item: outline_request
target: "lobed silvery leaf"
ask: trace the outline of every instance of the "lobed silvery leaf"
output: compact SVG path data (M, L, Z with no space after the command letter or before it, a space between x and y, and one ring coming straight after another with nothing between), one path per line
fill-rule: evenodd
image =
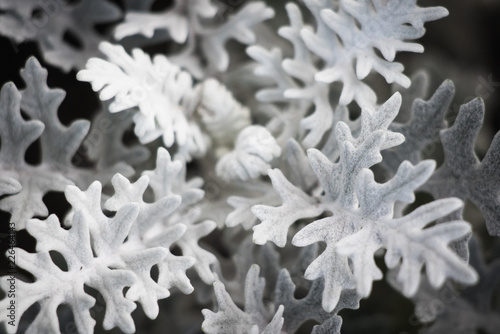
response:
M496 236L500 235L499 219L500 215L500 175L498 171L500 149L500 133L496 134L485 157L480 162L474 151L474 142L483 121L484 113L484 103L481 99L477 98L461 106L454 124L450 128L442 130L440 134L445 156L444 162L423 188L437 198L442 198L448 196L455 196L464 200L469 199L478 206L486 221L486 226L490 235Z
M266 203L270 205L278 205L280 200L273 187L267 183L261 182L260 183L259 195L252 197L232 196L228 197L227 202L233 209L227 216L225 223L227 227L234 227L240 225L247 230L251 229L258 221L258 218L252 213L251 209L252 207L261 203ZM245 195L249 196L252 194L248 190Z
M207 283L213 283L214 275L210 266L217 261L214 255L198 245L199 240L214 230L216 226L215 222L208 220L199 222L200 208L193 205L203 198L203 191L196 187L199 180L194 180L190 183L185 181L185 169L184 162L178 160L172 161L169 154L164 148L160 148L158 152L156 169L152 171L145 171L143 176L133 184L120 175L116 175L112 180L115 191L114 195L106 201L105 208L115 211L130 203L137 203L141 209L137 222L130 234L130 240L138 238L149 247L163 246L164 240L171 233L171 229L178 225L184 226L183 232L176 240L175 245L179 246L185 256L193 260L194 268L202 279ZM151 186L154 193L154 203L146 203L143 198L145 191L149 184L149 175L153 178Z
M423 52L423 48L420 44L405 42L422 37L425 32L423 26L425 22L436 20L448 15L448 11L442 7L435 7L421 8L416 5L416 0L400 3L396 1L365 0L361 1L341 0L337 8L330 5L320 4L314 1L305 1L311 11L320 13L316 18L321 21L338 37L328 43L334 44L334 50L327 50L321 45L329 35L318 29L317 33L304 32L303 38L310 49L321 57L326 63L325 68L315 75L316 80L329 83L339 81L344 84L339 102L345 105L355 99L362 107L373 101L366 100L366 90L371 91L369 87L364 85L362 81L371 71L375 71L384 77L388 83L395 82L406 88L411 84L409 78L402 74L403 67L400 63L394 62L396 52L404 51L411 52ZM375 49L379 50L383 57L376 56Z
M36 215L47 215L48 211L42 201L43 194L51 190L63 190L66 184L72 184L72 181L68 180L61 175L56 174L51 177L51 182L45 182L34 175L33 179L39 183L34 183L29 193L26 188L30 183L23 184L29 177L20 178L18 171L33 169L24 161L24 153L32 142L40 136L44 128L44 124L39 121L24 121L21 116L20 105L21 96L12 82L2 86L0 94L0 115L2 119L0 126L0 135L2 142L2 147L0 153L0 163L2 170L2 176L5 192L14 194L3 199L0 203L0 208L11 213L12 219L16 224L16 229L24 229L26 220Z
M254 74L269 77L278 86L261 89L255 97L264 102L294 102L293 111L300 123L285 124L287 127L299 125L301 129L307 132L305 136L299 133L295 139L300 140L307 149L318 145L324 135L336 122L330 99L331 90L328 84L337 80L343 84L339 100L339 105L348 105L353 99L363 108L376 106L376 96L373 90L362 80L373 70L384 76L389 83L396 82L407 88L410 82L402 72L403 68L401 64L393 62L395 53L399 51L423 52L423 48L420 44L404 42L421 37L424 32L423 25L425 21L435 20L447 15L446 9L439 7L419 8L414 0L400 5L396 1L386 2L366 0L358 1L343 0L336 3L307 0L305 4L315 19L315 28L305 24L299 7L294 4L287 4L286 9L291 25L279 28L279 34L293 44L294 57L283 59L281 50L277 48L269 50L257 45L247 49L247 53L258 63ZM314 104L314 110L309 116L302 113L309 108L308 102ZM323 60L324 65L319 64L315 59L316 54ZM380 58L374 51L375 48L382 52L384 58ZM295 133L288 128L287 133Z
M309 196L289 182L284 176L281 171L277 169L273 169L268 172L276 191L282 200L282 204L278 207L273 207L266 205L256 205L252 207L252 212L262 223L253 227L254 233L253 241L258 244L264 244L268 241L274 242L277 246L284 247L287 241L288 228L296 221L303 218L313 217L319 215L323 210L316 199Z
M85 284L101 292L107 305L104 323L104 327L108 329L118 326L125 332L133 332L134 324L130 314L135 308L134 303L124 297L122 291L124 287L132 285L134 281L134 275L128 271L119 269L114 270L107 267L115 265L119 267L120 263L103 262L96 261L92 253L88 220L83 213L77 212L73 218L73 227L68 231L61 228L58 219L52 215L44 222L33 220L29 221L27 227L28 232L41 241L37 246L37 253L32 254L19 249L19 265L34 275L36 279L34 283L18 282L19 293L24 296L33 296L21 300L20 314L24 313L33 303L40 302L43 312L39 313L28 329L32 333L41 331L59 333L59 324L57 312L57 307L64 303L69 305L73 312L76 324L81 332L92 333L95 323L89 312L94 303L94 299L83 290ZM68 265L68 271L62 270L52 262L49 251L56 251L63 255ZM129 226L139 211L137 207L129 206L121 211L128 211L128 217L122 217L122 223ZM10 302L6 297L1 303ZM80 246L75 249L75 244Z
M214 28L209 28L199 33L202 39L201 43L201 47L208 62L217 70L221 72L227 70L229 63L229 53L225 50L225 45L231 38L243 44L250 44L255 42L256 38L255 34L251 28L257 24L274 16L274 10L263 2L258 1L256 2L251 2L243 6L240 10L230 17L224 24Z
M109 61L96 58L89 59L86 70L80 71L77 76L78 80L90 82L94 91L100 91L100 100L115 99L109 106L109 112L130 112L129 108L137 108L138 112L134 112L135 133L142 143L150 143L161 136L166 147L176 146L177 156L188 161L193 157L199 157L205 154L210 145L214 146L214 151L218 155L226 152L233 143L238 133L250 124L250 112L237 101L230 92L215 79L208 79L194 86L192 76L170 61L165 56L157 55L152 59L139 49L134 49L130 57L121 46L104 43L100 46L102 52L108 57Z
M90 168L80 168L81 161L87 156L78 151L81 144L85 145L96 139L96 133L89 130L89 122L85 120L76 120L67 127L62 124L58 117L58 109L66 95L62 89L52 89L47 86L47 70L42 67L34 57L28 59L25 68L21 70L21 76L26 83L26 89L22 90L21 109L32 119L42 121L46 126L40 137L41 148L44 163L49 164L53 170L59 171L64 176L73 181L80 187L86 187L96 180L106 184L117 171L127 175L132 175L134 171L132 167L124 161L118 160L111 164L103 165L98 163ZM104 130L101 122L98 136L110 129ZM112 145L122 138L107 142ZM144 156L146 152L140 152ZM89 153L89 158L93 157Z
M62 125L58 118L58 108L65 96L64 90L52 89L46 86L47 71L43 69L35 58L30 58L20 74L26 83L26 88L20 93L12 83L5 84L0 94L0 113L3 120L0 124L0 137L2 141L2 147L0 151L0 165L5 190L13 195L3 198L0 204L0 208L11 213L11 221L16 222L16 230L24 229L27 220L35 216L43 217L48 215L48 211L42 200L43 196L50 191L63 191L67 185L84 184L89 174L106 181L106 174L124 168L124 165L117 165L101 173L93 171L76 168L71 160L89 129L89 122L82 120L77 120L68 127ZM40 164L35 166L26 163L24 156L29 146L38 138L40 141L42 156ZM21 107L31 120L25 122L21 115Z
M286 134L292 134L292 138L300 139L305 147L311 147L317 144L323 135L332 125L333 110L329 101L329 89L328 85L314 81L314 75L318 70L312 62L312 55L304 43L300 34L301 29L311 29L304 24L302 15L297 5L290 3L285 7L290 20L290 26L281 27L278 32L284 38L290 41L294 48L294 59L283 59L281 50L275 47L269 51L258 45L249 47L246 52L259 64L255 69L255 75L268 77L276 83L277 87L260 89L256 95L257 99L263 102L280 102L289 101L291 108L284 113L280 113L273 121L283 123L286 128L282 132ZM306 117L305 112L311 103L315 106L313 113ZM294 129L299 127L309 132L304 138ZM296 79L301 81L303 85L297 84Z
M283 331L289 333L294 333L299 328L301 324L308 320L313 319L321 324L314 327L313 332L314 333L325 327L331 328L330 322L335 322L339 329L328 333L340 333L340 328L342 321L340 317L336 315L339 311L345 308L356 309L359 307L359 297L355 290L346 291L340 298L339 302L336 307L332 312L326 312L321 305L322 295L324 284L321 279L314 281L306 296L300 299L295 299L294 294L296 287L286 269L282 269L277 280L275 292L275 305L284 305L284 311L283 316L284 320Z
M28 221L27 230L37 241L37 253L31 254L19 249L19 266L35 276L35 283L17 282L20 295L33 297L23 299L19 305L20 317L32 304L39 303L43 311L38 314L30 325L28 332L59 332L57 307L63 303L71 307L79 332L92 333L95 323L89 312L95 300L83 290L85 285L97 290L103 297L106 304L103 326L108 330L118 326L123 332L135 332L135 327L131 312L136 308L135 301L139 302L148 317L154 319L159 314L158 300L170 296L169 288L175 287L185 293L190 293L193 289L184 271L194 264L194 259L186 256L173 256L168 249L186 233L186 225L172 224L153 240L145 234L150 228L149 220L161 219L172 214L180 204L180 196L167 196L154 203L143 203L141 196L147 185L147 175L132 184L118 173L113 182L117 194L108 200L109 208L116 212L111 218L103 213L101 207L101 185L97 180L84 192L74 186L68 186L65 193L68 201L74 209L69 230L62 228L57 217L52 215L44 221L33 219ZM61 269L51 258L49 252L56 252L63 256L68 270ZM159 273L157 281L151 277L151 268L157 265ZM9 298L4 298L0 303L9 303ZM122 290L129 287L125 296Z
M391 87L393 92L399 91L402 95L402 105L398 114L393 123L406 123L412 117L413 109L413 103L418 99L425 99L428 95L430 82L431 80L430 75L427 71L423 70L419 70L410 77L412 83L409 88L400 87L402 86L395 84Z
M312 218L327 210L323 202L339 200L339 204L349 209L356 206L357 201L354 191L357 174L364 168L370 167L381 160L380 150L401 141L401 137L387 130L390 120L394 118L401 102L400 94L394 94L375 114L368 109L363 110L363 117L368 120L361 122L361 128L357 138L353 138L351 131L345 123L338 121L336 128L336 137L340 147L340 159L338 163L334 163L318 150L310 149L308 153L310 166L325 193L324 197L314 196L312 197L289 182L280 171L270 172L270 177L277 192L283 200L283 205L277 208L261 205L256 206L251 210L263 223L254 227L254 239L256 243L262 244L270 240L282 248L285 244L289 227L296 221L303 218ZM388 132L389 141L385 139Z
M197 78L203 77L205 72L224 72L228 69L230 56L225 46L229 40L235 40L243 44L249 44L255 42L256 37L253 31L254 26L274 16L274 11L263 2L253 2L246 4L221 24L215 20L223 14L221 8L208 0L194 0L182 1L176 0L172 8L159 13L150 13L130 11L125 17L125 21L117 26L115 30L115 37L118 39L137 34L151 38L156 31L167 31L167 38L184 45L180 52L170 56L174 63L188 69ZM196 54L195 45L198 41L201 55ZM208 64L202 65L202 60Z
M412 203L415 198L413 192L428 180L434 169L435 164L426 160L414 166L406 161L401 164L393 178L383 184L375 183L373 172L367 169L382 160L380 151L402 143L402 136L388 129L401 103L401 96L397 93L375 112L365 108L362 112L359 130L355 138L345 123L338 122L336 128L336 139L340 149L338 162L332 162L318 150L310 149L308 153L311 166L323 191L323 195L309 195L294 186L276 170L271 177L276 190L283 199L291 198L289 208L281 207L275 208L262 205L253 208L255 214L262 219L262 223L254 227L254 238L258 244L271 240L281 247L286 243L288 227L299 219L297 215L306 204L315 209L308 217L316 217L325 212L331 212L331 216L309 223L293 237L292 244L302 247L318 242L326 242L326 249L306 270L305 277L310 280L321 278L325 281L322 304L326 311L331 312L335 307L343 291L355 289L360 296L367 296L371 293L372 280L382 279L382 273L375 263L374 255L381 248L387 248L386 263L390 268L402 261L399 277L406 295L414 295L420 282L418 276L425 262L431 285L438 287L449 277L465 284L473 284L477 278L475 272L447 246L453 241L465 238L470 232L470 226L461 220L423 229L430 223L460 209L463 203L456 199L447 199L422 206L406 216L394 217L394 207L396 202Z
M427 101L418 98L413 101L409 118L406 123L393 123L390 128L393 131L403 134L405 138L405 142L384 152L384 160L382 164L389 172L394 173L399 165L403 160L407 160L415 164L421 161L421 155L426 146L434 143L439 137L439 131L447 126L444 117L451 103L455 91L453 83L448 79L440 85L431 98Z
M194 144L203 145L199 147L190 147L195 151L204 151L203 141L189 139L199 135L199 129L189 126L188 111L181 108L182 103L186 103L189 98L193 88L192 79L190 75L168 61L166 57L157 55L153 60L141 50L135 48L131 58L121 46L104 43L100 45L100 50L109 58L109 62L98 58L92 58L88 61L86 69L79 72L77 78L82 81L90 82L94 91L100 91L100 99L104 101L115 98L109 107L111 112L119 112L136 106L140 112L134 115L135 127L135 133L144 144L150 142L161 136L167 147L172 146L176 141L178 145Z
M142 174L149 177L150 180L149 185L153 191L155 198L161 198L165 196L169 196L176 195L181 196L182 200L180 206L181 209L185 207L196 203L202 199L204 195L204 192L201 188L203 184L203 178L197 177L186 181L186 164L181 160L176 159L172 160L171 156L165 148L160 147L157 151L156 165L154 170L145 170Z

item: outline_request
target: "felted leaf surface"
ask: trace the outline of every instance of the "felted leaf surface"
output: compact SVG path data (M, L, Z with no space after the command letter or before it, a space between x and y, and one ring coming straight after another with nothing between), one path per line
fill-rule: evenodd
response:
M402 72L403 66L393 60L398 51L423 52L423 47L419 44L406 42L421 37L425 31L423 27L425 22L435 20L447 15L446 9L439 7L419 8L414 0L401 4L396 1L365 0L361 1L344 0L333 3L322 1L306 0L305 4L314 18L314 27L305 24L299 7L289 3L286 8L291 25L279 28L279 34L293 44L294 57L283 59L282 52L278 47L268 50L260 46L252 46L246 51L258 64L254 74L268 77L277 85L261 89L255 97L264 102L295 102L292 109L300 124L300 128L308 133L304 136L300 133L295 137L307 148L316 146L328 130L335 125L334 108L331 104L330 95L332 91L326 83L339 82L343 84L338 101L341 106L347 105L354 99L361 108L374 107L376 103L376 95L370 86L363 81L370 72L376 72L384 76L388 83L396 82L405 87L409 87L410 81ZM306 116L303 112L309 108L308 102L314 104L314 111ZM297 122L284 125L289 128L298 126ZM323 65L315 60L316 55L322 59ZM287 129L286 133L297 133L292 129ZM382 53L382 58L375 53L376 49ZM285 112L275 122L285 118Z
M227 215L225 223L227 227L234 227L239 225L243 226L247 230L253 227L258 222L258 218L252 213L251 209L252 207L261 203L266 203L270 205L279 205L280 199L273 187L267 183L261 182L259 184L259 195L254 197L231 196L227 198L227 203L234 209ZM246 194L251 195L251 191L247 190Z
M213 283L214 276L211 267L217 260L213 254L200 247L198 243L200 239L207 235L215 229L215 222L208 220L199 222L200 209L194 205L203 198L204 192L198 188L201 184L199 178L186 182L185 177L186 170L185 162L178 160L172 161L170 155L164 148L160 148L158 152L155 170L143 172L143 176L136 182L132 184L125 178L118 175L114 177L113 182L115 193L105 204L106 208L115 211L130 203L137 203L142 208L131 235L141 238L143 243L151 247L160 246L165 247L163 238L170 238L171 230L178 225L183 226L183 230L176 240L175 245L179 246L184 256L194 261L188 266L193 265L200 277L207 283ZM154 203L146 203L143 198L144 193L149 183L149 177L153 178L150 184L154 194ZM184 283L184 292L188 293L192 288ZM160 266L160 276L162 275Z
M290 101L292 107L285 113L280 113L274 122L284 123L285 128L282 133L290 134L298 140L300 139L305 147L311 147L317 144L323 135L332 125L333 110L329 101L329 85L315 81L314 74L318 71L312 61L312 55L304 43L300 34L301 29L311 29L304 24L303 17L297 5L289 3L286 8L290 21L290 26L281 27L278 32L284 38L290 41L294 48L294 59L283 59L281 50L277 48L269 50L257 45L248 48L247 52L258 64L255 70L256 75L269 77L278 87L267 87L258 91L256 95L257 99L263 102L279 102ZM303 139L296 131L299 126L309 132ZM306 117L304 113L312 102L315 108L312 114ZM296 84L295 78L301 81L303 85Z
M116 194L106 202L106 207L117 212L115 216L110 220L103 214L100 208L100 188L96 183L84 193L76 188L69 188L66 192L67 199L76 211L80 211L92 219L93 224L89 228L92 234L97 234L93 242L93 251L98 255L104 257L112 257L119 258L122 266L133 272L137 276L136 281L127 293L128 298L140 301L148 317L155 318L158 313L158 307L156 303L151 304L150 301L168 297L169 293L166 289L176 286L184 293L193 292L184 271L193 264L193 259L186 257L173 257L168 248L185 233L186 227L179 224L172 226L157 237L156 242L151 242L146 234L150 228L149 221L162 218L171 214L179 205L179 198L174 196L161 198L157 203L147 204L139 200L135 201L128 200L126 204L119 205L124 192L128 191L137 197L141 196L147 184L147 176L139 180L134 184L130 184L123 176L117 174L113 180ZM138 212L128 226L119 221L124 218L119 213L132 206L138 206ZM157 283L150 278L150 270L153 265L158 265L160 275ZM128 238L124 246L122 242L126 238Z
M306 4L311 11L320 14L315 18L321 21L336 35L331 41L325 40L332 35L325 32L325 28L319 30L314 34L309 31L303 31L303 37L308 47L320 56L326 63L325 68L315 76L316 80L326 82L340 81L344 85L339 102L344 105L350 103L354 98L362 107L371 101L366 101L366 90L372 90L361 82L371 71L375 71L384 77L388 83L396 82L405 87L410 86L410 80L402 73L403 67L400 63L394 62L396 52L404 51L411 52L423 52L423 47L419 44L406 41L420 38L425 33L424 22L436 20L448 15L448 11L442 7L435 7L421 8L416 5L416 0L403 2L393 1L367 0L360 1L348 0L341 0L337 9L336 7L306 0ZM375 48L382 52L382 58L376 55ZM358 90L359 85L364 88Z
M400 95L396 94L376 111L366 109L362 111L359 133L354 137L347 125L340 121L336 127L336 137L340 150L338 162L332 162L318 150L310 149L308 153L311 166L325 195L309 197L316 202L317 211L310 216L316 217L323 212L330 212L331 216L311 222L293 236L292 244L302 247L318 242L326 243L325 251L310 264L305 273L305 277L310 280L322 278L325 284L322 305L326 312L333 311L343 291L355 289L360 296L370 295L373 280L382 279L382 273L375 263L374 255L381 248L387 248L385 260L390 268L402 261L398 278L404 286L403 291L408 296L415 294L420 281L419 274L425 262L428 278L433 286L441 286L447 277L466 284L473 284L477 278L476 273L456 254L448 246L451 242L466 237L470 232L470 226L462 220L425 228L430 223L460 209L463 203L457 199L445 199L424 205L407 215L399 218L394 217L394 206L396 202L412 203L415 198L413 192L430 178L435 166L433 162L425 161L414 166L407 161L402 162L392 180L382 184L375 182L373 172L368 168L383 160L379 151L396 146L402 142L402 136L388 129L401 103ZM275 188L282 198L295 198L290 210L261 206L254 207L254 213L264 219L262 224L254 227L255 235L262 234L262 241L273 240L275 233L273 229L281 229L281 243L286 242L288 227L296 221L296 208L305 203L308 196L282 178L280 183L274 182Z
M500 171L499 167L500 145L500 133L496 134L485 157L480 162L474 151L474 142L481 126L484 115L484 102L480 99L475 99L470 102L461 106L454 124L449 128L441 131L441 141L444 149L445 159L442 165L423 188L437 198L442 198L448 196L455 196L464 200L469 199L480 209L486 221L486 225L490 235L500 236Z
M410 202L414 200L413 191L430 176L433 170L433 164L422 163L414 167L404 161L393 180L381 185L373 181L373 174L366 170L359 174L356 192L359 203L359 209L352 210L350 214L334 213L333 217L313 222L297 233L292 241L295 246L304 246L320 240L328 244L324 253L314 261L306 271L306 278L311 279L324 276L326 285L323 304L326 310L332 309L338 298L340 289L351 288L343 282L356 281L357 292L364 297L370 294L372 281L382 278L382 274L374 262L374 254L381 247L388 249L385 259L388 266L393 267L402 259L403 263L398 276L404 287L404 293L409 296L414 294L419 284L419 273L425 262L427 275L434 287L442 285L447 276L469 285L477 280L476 273L447 246L452 241L457 240L470 233L470 226L466 223L460 221L420 230L434 220L442 217L460 208L461 202L456 199L444 200L422 206L403 218L392 219L395 200ZM347 257L352 261L352 272L347 263ZM340 271L346 278L339 279Z
M241 105L224 86L214 79L208 79L194 86L192 76L162 55L157 55L152 59L140 49L134 49L130 57L121 46L104 43L99 48L108 57L108 61L94 57L88 61L86 69L79 72L77 78L82 81L90 82L94 91L100 91L99 98L104 101L114 99L108 108L111 113L122 112L131 113L130 108L137 108L138 112L133 115L135 126L134 130L141 143L150 143L161 136L166 147L176 146L176 155L188 161L194 156L203 156L211 143L217 156L225 153L230 149L239 133L250 124L249 110Z
M60 122L57 114L59 107L65 96L65 92L60 89L52 89L47 86L47 70L41 67L38 61L33 57L27 60L25 69L21 70L21 75L26 83L26 89L22 90L21 109L32 119L42 121L46 126L40 137L41 149L43 155L42 164L48 164L54 172L58 171L64 176L73 181L78 187L86 187L96 180L106 185L115 173L120 172L129 175L133 174L133 169L123 161L116 161L112 164L106 165L97 165L91 168L79 168L83 155L77 152L79 147L94 140L96 133L89 133L89 122L85 120L76 120L67 127ZM98 136L102 136L110 128L104 128L101 122ZM113 145L111 139L107 144Z
M277 144L273 136L263 127L257 125L253 125L245 128L237 137L234 150L221 157L216 166L216 171L219 176L223 176L229 179L240 179L244 181L250 179L256 178L267 171L270 167L270 162L281 154L281 149Z
M89 130L89 122L84 120L76 120L67 127L60 123L57 113L59 107L65 96L65 92L59 89L51 89L46 85L47 71L41 67L36 58L29 58L25 67L20 73L26 84L26 88L19 94L16 88L10 84L4 87L2 102L3 121L0 136L4 144L0 153L0 164L7 178L8 189L18 189L17 185L8 179L17 180L23 190L19 191L15 195L7 197L0 203L0 208L11 213L11 221L16 222L16 229L23 229L27 220L35 216L42 217L49 215L47 209L42 199L49 191L64 191L66 186L76 184L81 187L85 187L97 179L104 183L108 183L112 174L121 171L130 175L134 170L125 163L118 161L112 165L87 168L80 168L81 156L76 153ZM40 142L41 158L40 164L34 166L26 163L24 157L26 150L37 138ZM21 116L20 109L24 111L30 121L24 121Z
M150 180L149 184L156 198L161 198L165 196L179 195L182 198L179 209L183 209L199 201L204 197L204 192L201 188L203 184L203 179L198 177L186 180L186 164L180 160L172 159L170 155L166 149L160 147L157 152L156 166L154 170L148 170L143 172L143 175L148 176Z
M401 101L400 96L395 94L375 113L365 109L362 114L363 119L360 132L357 138L353 138L349 128L344 122L338 122L336 129L336 136L341 148L340 161L333 164L327 157L317 150L309 150L309 163L325 193L325 198L316 198L309 196L289 182L280 171L273 171L269 173L277 192L283 200L283 206L276 208L263 205L253 206L252 211L263 223L254 227L254 240L261 245L270 239L282 248L286 242L288 228L298 219L314 217L325 211L324 202L340 199L341 206L354 207L357 201L354 194L355 176L364 168L370 167L381 160L380 149L393 146L401 141L401 136L386 130L391 120L395 117Z
M192 79L190 75L168 61L166 57L157 55L153 60L140 49L134 49L131 58L121 46L102 43L99 49L109 58L109 62L98 58L91 58L87 64L87 69L79 72L77 78L82 81L90 82L94 91L100 91L100 99L104 101L115 98L109 107L110 112L119 112L136 106L140 111L134 115L135 132L142 143L148 143L161 136L168 147L176 143L180 146L188 145L187 151L192 154L204 152L206 144L201 136L200 131L196 124L189 121L189 111L181 106L189 102L189 95L193 94Z
M66 198L73 208L69 230L62 229L56 215L51 215L45 222L34 219L28 221L27 230L37 241L37 253L32 254L19 250L21 258L18 265L35 276L35 283L19 282L19 296L33 296L22 300L19 316L35 303L39 303L42 310L30 325L30 332L59 332L57 307L62 304L70 306L79 332L93 333L95 322L89 312L95 300L83 290L84 284L98 291L103 297L106 304L103 326L108 330L118 326L123 332L131 333L136 330L131 314L136 306L134 302L140 302L147 317L155 319L159 312L157 300L170 296L169 288L176 287L186 294L193 291L184 271L194 264L194 259L183 256L173 256L168 249L186 232L186 226L178 224L166 228L161 235L157 236L155 242L149 242L146 234L149 220L161 219L171 214L179 206L180 196L165 197L154 203L145 203L136 199L140 197L147 186L147 175L132 184L118 173L112 181L118 195L109 199L111 209L116 209L111 219L103 213L101 207L101 185L97 180L85 192L72 185L66 188ZM64 271L56 265L48 254L54 250L63 256L68 268ZM157 281L150 276L152 266L158 266L159 276ZM0 303L9 303L9 298L4 298ZM125 296L122 290L129 288Z
M421 161L421 154L427 145L431 144L438 140L440 131L447 126L447 122L443 119L451 103L455 89L453 83L449 80L443 82L427 102L419 98L414 100L412 106L409 120L405 123L393 123L390 128L393 131L398 132L404 135L405 141L400 145L383 152L384 160L382 164L390 171L394 173L399 165L403 160L407 160L415 164Z
M254 242L258 244L265 244L268 240L283 248L286 243L288 229L297 219L312 217L319 215L324 210L318 204L316 200L306 194L301 190L290 183L284 176L279 169L269 170L269 175L277 192L283 203L278 207L273 207L265 205L256 205L252 207L252 212L262 223L253 227L254 233Z
M14 193L0 200L0 209L9 212L11 216L11 221L15 223L17 230L24 229L27 220L35 216L46 216L48 211L41 198L49 191L63 191L66 185L74 183L59 171L55 170L54 165L58 161L50 160L46 161L42 160L42 164L35 166L29 165L25 162L24 157L26 150L34 141L40 137L45 127L41 121L36 120L24 121L20 114L21 95L11 82L2 87L0 94L0 137L2 141L2 146L0 152L0 166L2 173L4 192ZM79 128L82 130L75 133L77 140L85 134L86 128Z
M322 324L320 327L327 326L325 325L333 320L330 319L341 319L336 315L341 309L348 308L355 309L359 307L359 300L360 298L354 290L346 291L340 298L339 302L334 310L329 313L324 310L321 304L322 296L324 285L321 279L314 281L306 296L300 299L294 298L294 292L296 287L286 269L282 269L278 278L275 291L275 305L284 305L284 311L283 315L284 321L283 330L288 333L294 333L302 323L308 320L313 319Z
M134 275L126 271L108 269L105 264L95 261L92 255L88 223L83 214L77 213L74 217L73 226L68 232L60 227L58 219L52 215L44 222L33 220L28 222L27 231L42 242L37 245L37 253L32 254L18 248L19 256L18 265L35 276L35 283L28 283L18 280L19 294L30 298L20 298L21 303L19 311L20 317L33 303L40 302L41 310L27 331L32 333L43 332L50 332L59 333L59 323L57 313L57 307L64 303L71 307L78 329L85 333L92 333L95 323L89 312L94 303L94 299L83 291L84 283L102 292L107 304L105 319L105 328L110 329L118 324L123 331L130 332L134 330L133 321L130 314L135 308L134 303L124 298L121 290L126 286L131 285L134 280ZM68 271L63 271L53 263L49 254L52 249L63 254L68 265ZM10 302L6 297L1 304ZM81 246L75 250L75 244ZM51 240L46 236L51 235ZM96 276L93 280L92 275Z
M250 44L255 42L256 36L252 29L253 26L274 16L274 10L270 7L266 6L265 2L258 1L248 3L232 16L222 25L213 29L208 29L200 33L202 39L201 46L209 63L219 71L226 71L229 65L229 53L225 50L225 45L231 38L243 44Z

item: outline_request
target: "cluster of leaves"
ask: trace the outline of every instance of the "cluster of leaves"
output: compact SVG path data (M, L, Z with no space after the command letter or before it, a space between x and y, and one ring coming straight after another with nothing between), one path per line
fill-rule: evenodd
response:
M66 92L47 86L47 72L33 56L20 72L26 87L20 91L13 83L4 84L0 93L0 209L8 213L17 230L26 230L36 241L36 252L13 248L19 272L16 277L16 324L10 324L7 311L13 299L7 296L0 301L0 322L8 331L34 333L59 333L67 320L81 333L91 333L100 328L94 311L99 300L104 302L102 328L131 333L141 328L142 317L158 319L165 299L179 292L196 295L176 298L171 317L188 323L182 332L272 334L305 332L303 326L315 322L312 333L341 333L343 309L358 309L384 275L397 292L414 302L417 318L424 323L434 322L428 333L450 332L473 333L478 328L493 333L498 326L496 305L481 301L495 295L497 262L486 266L471 225L463 219L464 200L478 206L490 236L500 236L500 133L482 160L474 153L474 143L484 118L484 102L477 98L463 105L452 125L446 121L455 85L448 79L425 101L429 78L424 72L408 78L395 58L397 52L423 52L423 47L413 41L423 36L425 23L448 15L446 8L417 6L416 0L305 0L283 6L290 24L275 30L270 20L277 9L262 1L250 1L231 6L208 0L176 0L161 11L152 11L153 1L125 0L121 9L112 1L0 1L0 33L18 42L36 40L46 62L65 70L78 69L77 80L88 82L103 104L91 120L76 120L66 127L57 116ZM398 84L398 91L380 105L369 77L382 76L386 82ZM49 192L63 193L70 208L58 217L43 200ZM457 284L468 289L439 310L427 306ZM442 144L444 160L440 166L423 154L428 146ZM163 45L167 41L168 51L153 57L140 48L148 43ZM36 144L42 158L37 165L26 162L26 151ZM417 191L433 196L428 203L415 202ZM80 47L68 44L68 34L78 39ZM11 283L2 277L0 287L8 292ZM61 306L68 307L70 316L62 317ZM449 320L467 313L457 325ZM247 46L244 52L234 45L234 41ZM356 108L362 109L359 117L351 117ZM82 153L87 164L78 163Z

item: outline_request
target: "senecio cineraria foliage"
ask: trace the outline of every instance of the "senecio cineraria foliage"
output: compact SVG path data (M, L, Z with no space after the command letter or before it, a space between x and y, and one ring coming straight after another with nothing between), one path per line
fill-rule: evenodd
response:
M417 40L425 34L424 24L449 15L444 7L420 7L415 0L346 0L256 1L175 0L159 10L152 0L0 1L0 33L15 43L36 42L41 58L30 57L20 72L24 85L5 83L0 91L0 209L9 217L8 268L1 279L0 322L4 333L89 333L107 331L133 333L277 334L362 332L381 332L380 321L386 324L386 333L411 329L412 323L396 330L390 320L363 313L364 299L386 304L373 282L386 279L403 300L414 304L419 333L499 333L500 315L498 307L499 255L488 262L481 249L481 238L463 218L465 200L479 209L490 238L500 236L500 134L495 136L487 153L480 160L473 148L484 117L484 102L479 98L464 102L453 121L447 118L454 95L454 84L447 79L427 98L430 76L422 71L409 78L395 57L400 52L421 53L425 50ZM58 113L66 92L46 84L51 74L40 62L55 66L88 84L102 102L99 112L63 125ZM68 210L55 212L45 199L48 193L64 194ZM36 248L17 244L15 235L23 230L36 241ZM27 151L34 145L41 158L37 164L26 162ZM442 145L441 157L428 151L429 145ZM388 84L394 84L392 97L380 98ZM416 192L430 198L416 200ZM156 45L154 56L145 51Z

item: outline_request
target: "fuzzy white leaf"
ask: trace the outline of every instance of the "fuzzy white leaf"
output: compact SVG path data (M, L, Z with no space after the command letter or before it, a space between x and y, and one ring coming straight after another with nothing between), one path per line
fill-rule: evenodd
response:
M16 223L16 229L24 229L27 220L35 216L44 217L49 213L42 199L49 191L63 192L67 185L82 184L90 171L77 168L72 164L71 160L88 131L89 125L87 121L79 120L74 122L68 127L63 126L58 118L58 108L66 94L60 89L51 89L46 85L47 71L43 69L35 58L31 58L27 61L26 68L21 71L21 75L26 83L26 88L20 94L12 82L4 85L0 93L0 114L2 121L0 125L0 137L2 141L2 147L0 151L0 168L2 175L4 191L13 194L0 200L0 208L12 214L11 220ZM24 157L29 146L38 138L40 141L42 154L41 163L35 166L26 163ZM25 121L21 115L21 107L31 120ZM97 173L98 177L106 178L104 173Z
M276 191L282 200L282 205L278 207L273 207L265 205L257 205L252 207L252 213L263 222L253 227L254 233L253 238L254 242L261 245L270 240L280 247L284 247L286 243L288 228L296 221L303 218L313 217L318 215L324 210L318 204L314 198L312 198L291 184L284 176L280 170L275 169L268 172Z
M232 146L239 133L245 128L251 124L250 115L250 110L239 103L227 89L221 83L214 79L207 79L201 85L201 98L199 107L197 109L197 113L201 116L203 125L207 132L213 140L215 145L216 155Z
M94 91L100 91L100 99L104 101L114 98L109 108L110 112L119 112L136 106L140 111L134 115L135 131L142 143L147 143L161 137L168 148L175 143L187 151L189 155L203 154L206 149L206 144L203 139L199 140L200 134L199 127L189 119L193 111L186 108L192 98L196 98L191 76L161 55L155 56L153 60L140 49L134 49L131 56L120 46L102 42L99 49L109 58L109 62L98 58L91 58L87 64L87 69L80 71L77 75L78 80L90 82Z
M217 162L216 171L219 176L223 176L232 179L237 179L246 180L256 178L266 172L270 167L270 162L281 154L281 149L277 144L273 136L264 128L260 126L254 125L248 127L241 131L236 140L234 150L226 154Z

